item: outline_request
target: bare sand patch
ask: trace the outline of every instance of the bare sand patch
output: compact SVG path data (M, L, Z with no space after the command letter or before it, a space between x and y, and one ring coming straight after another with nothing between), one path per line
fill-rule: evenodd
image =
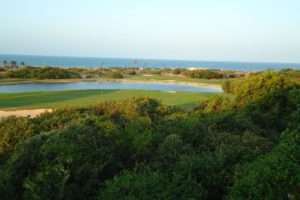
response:
M177 92L175 91L163 91L167 93L171 93L175 94Z
M26 117L26 116L35 117L45 112L52 112L52 109L33 109L31 110L18 110L6 111L0 110L0 118L3 118L11 116Z

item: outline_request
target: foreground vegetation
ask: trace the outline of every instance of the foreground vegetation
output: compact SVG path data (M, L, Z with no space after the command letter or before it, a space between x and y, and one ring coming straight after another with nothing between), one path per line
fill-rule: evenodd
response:
M10 117L0 122L0 191L1 199L108 199L112 200L193 199L296 199L300 197L300 86L281 74L270 71L245 79L242 83L235 81L224 84L235 97L219 96L201 100L192 112L187 112L180 109L165 105L155 99L142 97L112 102L103 102L93 106L59 109L51 113L46 113L36 118L20 117Z

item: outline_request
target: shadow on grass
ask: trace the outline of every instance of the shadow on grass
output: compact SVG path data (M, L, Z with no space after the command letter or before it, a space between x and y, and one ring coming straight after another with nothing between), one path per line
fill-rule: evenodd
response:
M0 95L0 108L9 108L25 106L29 106L42 104L53 103L61 102L71 100L76 100L82 98L90 97L92 96L101 95L101 91L99 90L75 90L71 91L62 91L40 92L34 92L22 93L6 94ZM117 90L103 90L103 95L119 91Z

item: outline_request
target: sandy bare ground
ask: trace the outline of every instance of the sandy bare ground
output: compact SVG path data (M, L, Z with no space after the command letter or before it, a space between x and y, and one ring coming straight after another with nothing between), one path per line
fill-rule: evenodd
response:
M33 109L31 110L18 110L6 111L0 110L0 118L5 118L10 116L27 117L25 116L35 117L41 114L41 113L48 112L52 112L52 109Z

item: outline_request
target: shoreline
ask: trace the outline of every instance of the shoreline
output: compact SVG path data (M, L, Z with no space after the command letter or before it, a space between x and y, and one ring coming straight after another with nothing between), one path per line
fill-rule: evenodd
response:
M109 78L101 80L99 79L54 79L34 80L11 80L11 84L10 81L0 81L0 86L5 85L16 85L23 84L42 83L63 83L82 82L130 82L135 82L139 83L144 82L150 82L165 83L169 83L185 85L196 86L201 86L218 88L222 88L222 84L212 84L197 82L182 81L172 80L158 80L154 79L146 80L134 80L126 78L122 79L107 79Z
M23 61L34 67L49 65L55 67L70 68L74 67L77 68L96 68L105 64L100 64L100 62L106 60L105 67L134 67L143 68L142 63L146 62L150 68L198 68L219 69L239 71L263 71L272 68L276 70L279 70L283 68L288 68L299 69L300 65L300 62L287 62L283 61L279 62L265 61L259 61L251 60L253 61L231 60L219 60L207 59L209 60L201 59L183 59L153 58L140 58L120 57L122 58L114 57L80 56L49 55L17 54L0 54L0 60L15 60L19 62ZM67 58L68 63L61 64L61 62L66 60ZM139 64L134 64L133 61L135 60L139 61ZM46 64L45 61L49 61ZM88 60L89 64L86 64ZM114 61L118 61L117 63Z

